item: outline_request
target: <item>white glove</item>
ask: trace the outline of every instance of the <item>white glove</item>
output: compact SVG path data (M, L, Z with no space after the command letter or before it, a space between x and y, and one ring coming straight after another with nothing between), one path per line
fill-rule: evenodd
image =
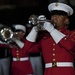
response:
M15 42L20 48L23 48L24 44L24 43L19 40L15 38L10 39Z
M37 35L38 31L38 27L36 26L34 26L31 31L26 38L28 41L35 42L36 40Z
M0 39L0 44L8 44L6 42L2 42Z
M56 43L58 43L61 39L65 37L66 35L62 33L56 29L54 27L51 23L47 22L44 23L44 28L48 31Z
M66 36L66 35L62 33L56 29L55 29L50 33L52 37L56 43L59 43L60 40Z
M54 26L49 22L45 22L43 27L45 27L43 28L49 32L50 33L53 29L54 31Z
M46 20L46 19L45 15L40 15L39 17L38 15L38 20Z

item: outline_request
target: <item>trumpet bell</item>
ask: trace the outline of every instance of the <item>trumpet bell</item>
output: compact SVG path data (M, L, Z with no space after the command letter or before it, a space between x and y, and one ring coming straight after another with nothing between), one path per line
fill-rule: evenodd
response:
M2 40L6 41L13 37L13 33L10 28L3 28L3 30L2 28L0 32L1 38Z
M28 23L31 24L36 25L38 23L38 19L37 15L31 15L29 18L29 19Z

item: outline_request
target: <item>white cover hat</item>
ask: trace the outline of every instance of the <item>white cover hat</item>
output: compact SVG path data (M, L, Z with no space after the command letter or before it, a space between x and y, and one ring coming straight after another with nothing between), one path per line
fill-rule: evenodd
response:
M61 11L59 10L66 12L68 15L69 16L73 14L73 10L69 5L62 3L61 3L56 2L52 3L48 5L48 9L50 12L54 10L58 10Z
M17 24L12 26L17 30L21 30L25 32L26 32L26 27L23 25Z

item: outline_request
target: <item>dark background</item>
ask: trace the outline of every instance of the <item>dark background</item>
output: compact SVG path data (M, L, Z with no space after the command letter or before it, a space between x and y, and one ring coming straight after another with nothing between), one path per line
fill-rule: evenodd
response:
M59 1L57 0L0 0L0 23L6 24L6 25L10 26L15 23L24 24L24 26L27 22L28 23L29 16L33 14L39 15L43 14L44 15L49 19L50 18L50 14L48 10L48 8L47 8L49 3ZM73 14L70 18L70 29L74 29L75 27L75 14ZM70 4L69 0L67 0L67 4L68 4L73 7L74 11L75 9L75 7ZM59 0L61 1L63 0Z
M3 0L5 1L1 0L4 1L1 3L4 3L0 5L0 23L3 23L9 25L13 23L19 23L24 24L28 22L28 19L30 15L35 14L39 15L42 14L46 14L47 16L48 8L47 10L48 1L46 0L41 1L43 0L10 0L12 1L8 0L9 1Z

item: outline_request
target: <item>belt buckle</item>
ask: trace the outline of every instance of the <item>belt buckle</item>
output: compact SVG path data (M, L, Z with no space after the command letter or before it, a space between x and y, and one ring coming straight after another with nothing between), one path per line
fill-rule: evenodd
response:
M57 62L52 62L52 67L57 67Z
M20 61L20 58L17 58L17 61Z

